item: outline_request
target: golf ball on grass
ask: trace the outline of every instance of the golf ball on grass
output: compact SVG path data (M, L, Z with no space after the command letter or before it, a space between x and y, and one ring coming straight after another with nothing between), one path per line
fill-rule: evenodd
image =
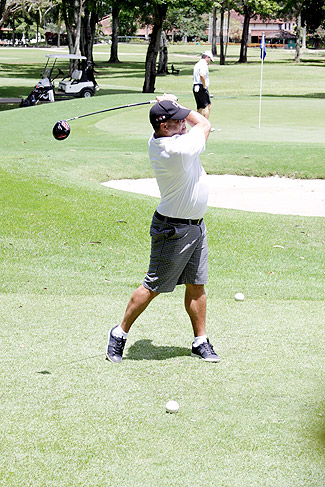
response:
M179 404L175 401L173 400L169 400L166 404L166 412L171 413L175 413L177 412L179 408Z
M235 296L235 300L238 301L244 301L244 294L242 293L236 293Z

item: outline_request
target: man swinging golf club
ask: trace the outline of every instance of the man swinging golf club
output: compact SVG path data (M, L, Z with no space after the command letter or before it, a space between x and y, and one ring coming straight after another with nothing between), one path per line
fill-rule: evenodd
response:
M129 331L133 323L155 297L162 293L172 292L176 285L185 284L185 308L190 318L194 334L194 340L192 346L192 355L208 362L219 362L220 358L214 351L206 334L206 296L204 286L207 281L207 262L208 258L206 228L203 218L207 209L208 189L206 174L200 163L199 154L204 151L211 128L210 122L200 114L181 106L170 98L168 94L157 98L157 103L150 109L150 121L154 130L149 140L149 156L160 190L161 200L153 216L150 232L151 238L151 251L149 269L142 284L133 292L120 325L113 327L109 332L106 358L115 363L121 362L124 348ZM190 125L191 129L186 132L186 122Z

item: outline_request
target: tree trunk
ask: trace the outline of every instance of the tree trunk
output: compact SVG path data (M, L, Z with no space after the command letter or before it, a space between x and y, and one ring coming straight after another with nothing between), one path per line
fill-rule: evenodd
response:
M62 0L62 12L64 20L66 26L68 42L69 49L69 53L72 54L80 55L80 41L81 27L82 5L82 0L74 0L72 8L68 0ZM78 61L70 60L70 75L78 66Z
M73 48L75 54L80 55L80 47L81 27L82 7L82 0L75 0L75 15L74 13L76 29L75 30L75 39Z
M242 34L241 45L239 61L241 63L246 63L247 61L247 56L248 40L249 32L250 14L249 10L247 6L245 6L244 9L244 21Z
M98 15L94 12L90 12L86 5L83 19L82 17L81 34L81 54L86 56L87 60L93 64L93 46L95 33L96 25L98 21Z
M217 54L217 40L216 27L217 11L217 7L215 6L213 7L212 18L212 35L211 39L212 49L212 53L215 57Z
M220 35L219 33L220 39L220 65L224 65L225 64L224 45L223 37L224 23L224 3L222 3L221 6L220 28Z
M6 5L6 0L0 0L0 27L1 27L3 23L2 20Z
M148 48L146 57L145 72L145 78L142 93L154 93L155 88L156 72L156 67L157 57L159 49L162 26L164 20L166 15L167 9L167 4L155 4L154 6L155 10L154 23L150 42Z
M0 28L3 26L9 17L16 9L11 7L11 4L7 5L7 0L0 0Z
M59 12L58 16L57 25L57 31L58 35L57 42L57 47L59 48L61 45L61 17Z
M168 58L167 39L166 34L163 30L161 33L160 47L159 50L159 56L158 69L157 73L158 75L163 74L168 74Z
M12 22L12 45L15 46L16 33L15 28L15 20L13 17Z
M297 18L296 36L295 55L295 62L300 62L300 51L301 33L301 12L299 12Z
M228 43L229 39L230 21L230 9L229 0L227 0L227 36L225 50L225 58L226 58Z
M36 28L37 26L36 33L36 46L38 49L39 45L39 31L40 17L40 13L38 10L37 15L37 22L36 20L37 25Z
M120 62L118 58L118 42L119 20L119 16L120 8L118 5L114 5L112 9L112 38L111 51L110 58L108 62L109 63L118 63Z

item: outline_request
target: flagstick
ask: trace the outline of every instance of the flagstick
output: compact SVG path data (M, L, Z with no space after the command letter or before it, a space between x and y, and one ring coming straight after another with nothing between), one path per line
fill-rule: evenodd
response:
M261 61L261 72L260 89L260 94L259 111L259 128L260 130L261 122L261 106L262 94L262 90L263 72L263 58L264 56L262 54Z
M260 90L260 94L259 111L259 128L260 130L261 120L261 106L262 92L262 88L263 72L263 56L262 58L261 69L261 73Z

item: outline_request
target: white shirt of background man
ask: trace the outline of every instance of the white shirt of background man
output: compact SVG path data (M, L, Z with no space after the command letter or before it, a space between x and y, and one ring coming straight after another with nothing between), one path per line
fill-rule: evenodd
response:
M208 88L209 84L209 70L207 62L203 58L195 64L193 74L193 84L202 84L201 76L205 78L205 88Z

